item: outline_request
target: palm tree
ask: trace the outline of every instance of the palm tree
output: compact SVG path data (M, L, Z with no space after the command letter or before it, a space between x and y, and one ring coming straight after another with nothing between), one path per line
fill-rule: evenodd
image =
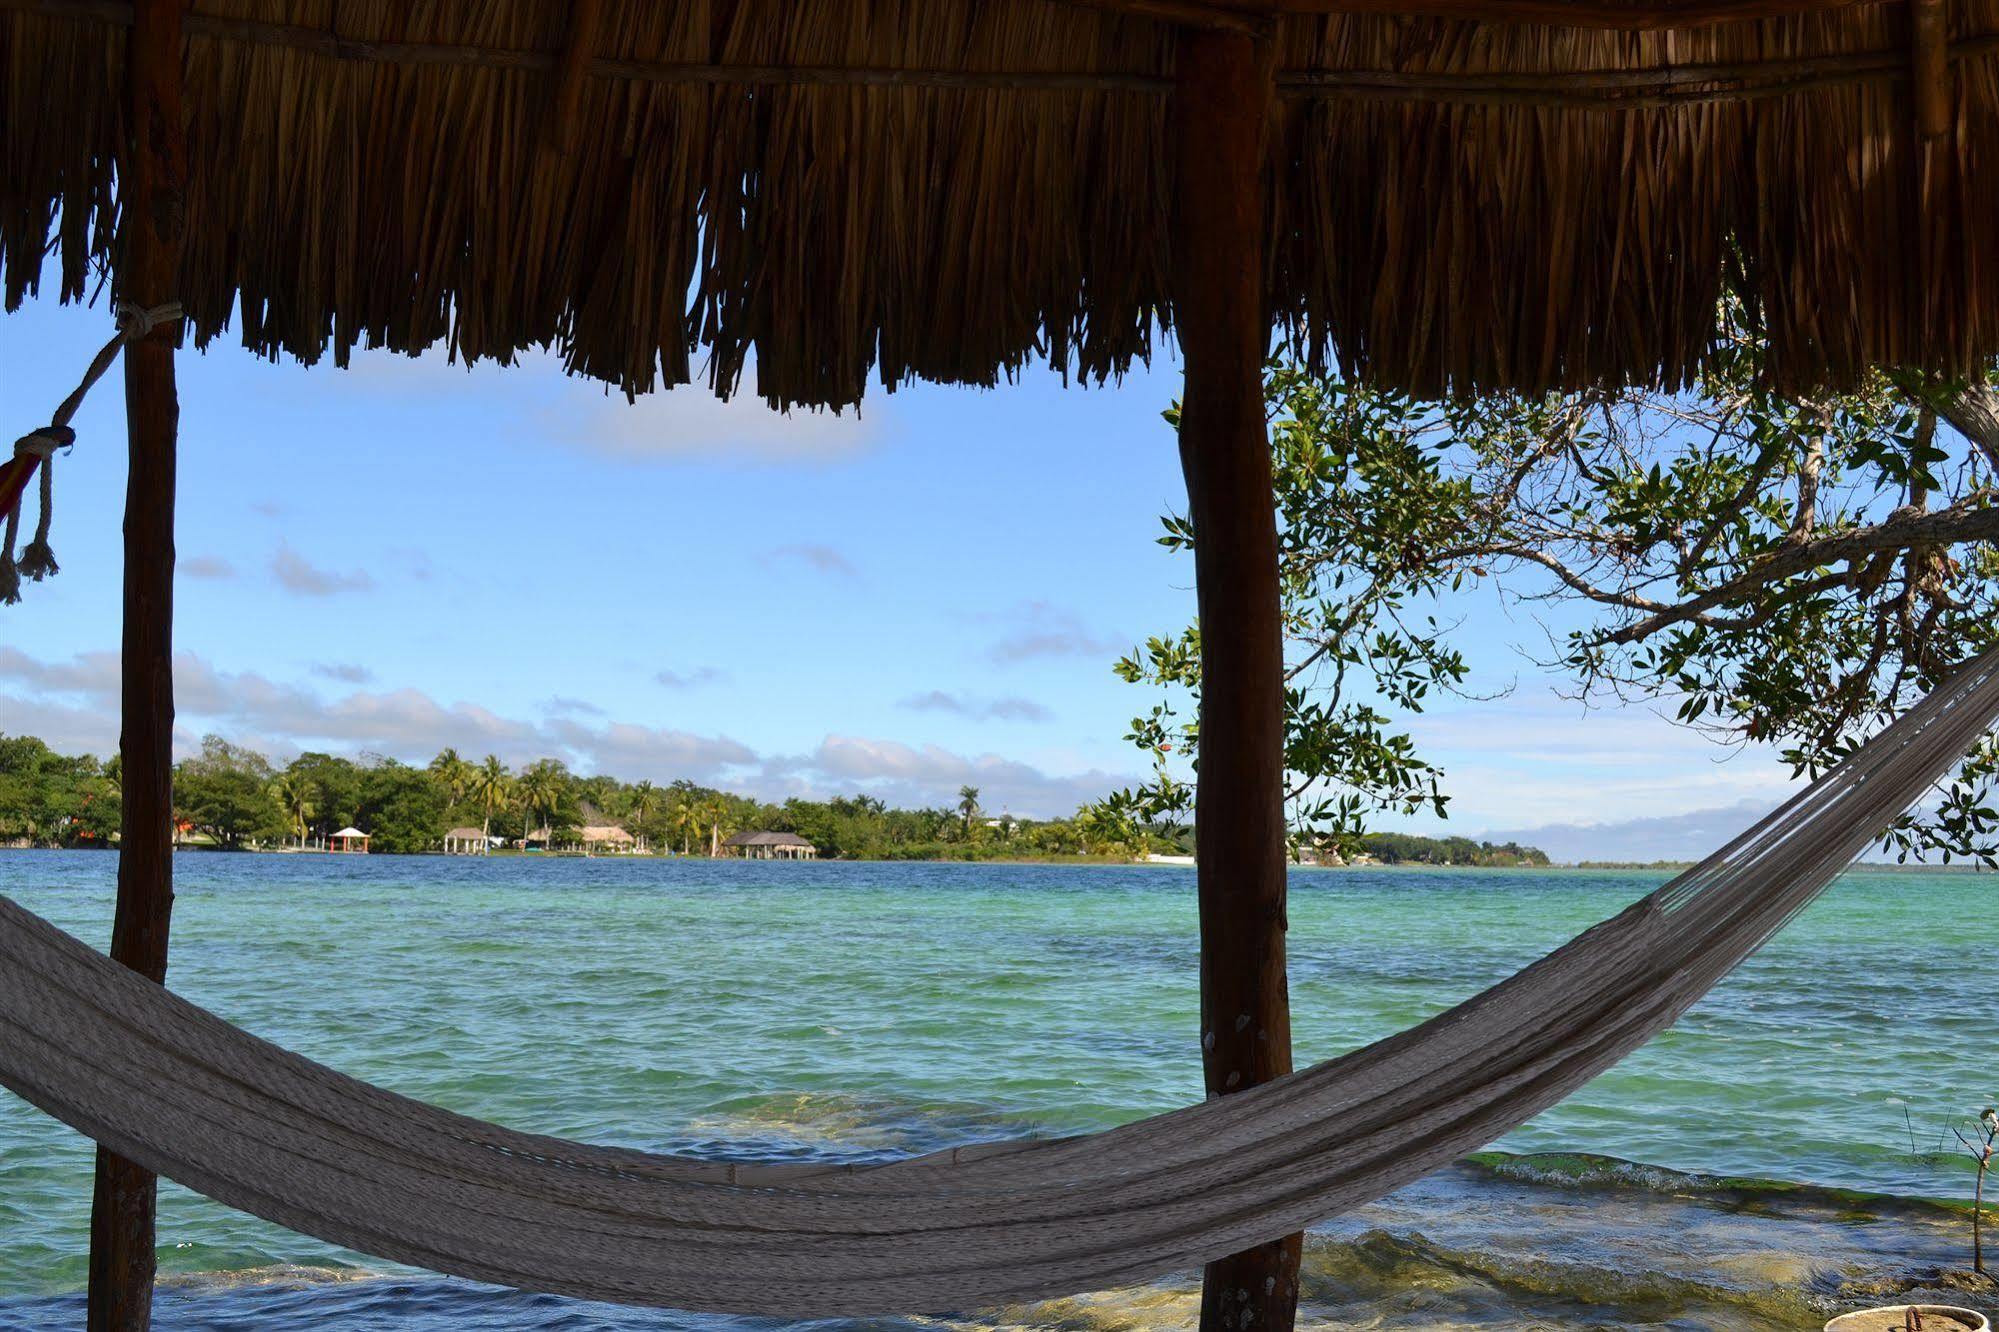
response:
M561 805L565 791L561 772L551 763L545 761L533 765L522 774L517 783L517 790L525 815L540 815L542 828L552 846L552 829L549 822Z
M651 811L661 797L658 789L648 780L642 780L633 785L630 792L631 807L635 821L643 825L649 818Z
M963 819L965 831L969 835L974 817L979 813L979 788L968 785L960 787L958 809Z
M683 855L691 854L692 837L701 830L701 815L699 809L693 801L683 801L673 807L670 817L671 825L681 836L681 851Z
M297 837L299 846L304 848L309 820L313 817L312 786L299 773L287 772L278 776L272 787L272 792L284 812L289 830Z
M531 767L522 773L515 783L515 793L523 818L523 844L525 845L534 830L540 826L537 817L547 806L549 799L545 774Z
M734 833L733 822L729 805L719 795L706 802L702 810L703 819L708 825L710 833L709 857L713 858L719 856L721 842L724 836L724 823L730 824L729 832Z
M506 768L496 756L489 754L478 767L472 770L468 785L469 794L481 805L483 813L482 833L489 837L491 824L496 809L504 807L510 799L512 783Z
M477 771L461 757L453 747L441 750L428 766L429 772L446 793L450 804L456 805L462 802L475 779Z
M637 833L640 839L640 846L649 851L650 847L645 840L646 835L642 830L648 822L650 814L661 798L661 792L648 780L641 780L630 788L630 806L632 814L632 821L638 827L627 830Z

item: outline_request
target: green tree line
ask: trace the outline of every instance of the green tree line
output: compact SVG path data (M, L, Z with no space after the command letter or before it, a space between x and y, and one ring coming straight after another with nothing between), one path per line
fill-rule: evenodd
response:
M448 748L422 767L375 755L360 760L310 751L280 766L255 751L212 735L174 770L174 808L182 845L244 850L319 845L349 825L369 834L376 853L424 853L440 850L448 830L470 827L515 844L578 849L585 825L621 827L655 853L719 856L728 837L752 829L794 833L814 843L822 857L858 859L997 859L1079 856L1128 858L1182 848L1138 821L1086 806L1069 819L1035 820L984 811L978 788L965 786L948 807L901 809L867 795L772 803L683 780L665 785L574 773L558 759L539 759L516 770L491 754L474 763ZM116 841L120 815L117 761L59 754L34 736L0 736L0 841L55 847L110 846Z
M1536 847L1524 847L1513 841L1499 844L1458 836L1436 838L1391 832L1371 832L1360 837L1361 850L1375 861L1387 865L1406 864L1490 867L1546 866L1550 863L1547 855Z

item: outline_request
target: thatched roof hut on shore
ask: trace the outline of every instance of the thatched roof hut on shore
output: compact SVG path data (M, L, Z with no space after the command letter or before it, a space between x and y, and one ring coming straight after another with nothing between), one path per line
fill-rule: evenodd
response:
M462 826L447 831L443 840L443 852L448 855L484 855L490 852L491 842L487 833L481 828Z
M722 842L721 846L724 851L744 859L779 859L790 860L817 859L818 848L807 839L794 833L767 831L746 831L734 835Z
M843 405L914 379L986 385L1042 359L1083 380L1114 378L1174 331L1186 374L1181 430L1204 633L1199 873L1205 1080L1220 1095L1266 1083L1291 1066L1284 969L1282 641L1260 370L1274 338L1313 362L1426 395L1632 382L1685 386L1715 351L1715 306L1725 289L1757 311L1776 388L1847 383L1878 362L1945 377L1981 370L1999 348L1999 0L673 0L196 0L0 0L0 283L10 310L40 289L50 255L58 295L83 300L107 277L120 307L130 434L122 737L125 825L113 957L158 980L165 972L171 890L172 605L176 347L235 336L260 354L344 363L358 345L503 360L553 345L572 370L637 393L690 381L702 357L711 386L791 405ZM108 1150L100 1158L91 1325L142 1328L152 1279L152 1176ZM1296 1298L1296 1237L1214 1262L1204 1319L1281 1329ZM46 449L0 466L0 510L26 487ZM39 438L64 443L69 404Z
M609 824L586 824L579 829L578 840L588 854L605 853L626 853L637 849L638 839L630 832L621 826Z

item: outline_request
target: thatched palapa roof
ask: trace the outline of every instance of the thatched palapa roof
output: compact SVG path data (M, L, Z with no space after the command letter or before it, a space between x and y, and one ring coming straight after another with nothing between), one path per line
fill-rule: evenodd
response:
M726 392L753 363L756 391L781 403L848 404L873 380L989 383L1038 356L1094 379L1144 358L1172 311L1170 110L1176 19L1279 25L1268 300L1283 334L1321 361L1419 391L1557 387L1607 379L1681 383L1707 350L1723 270L1734 260L1768 320L1774 373L1788 383L1848 378L1874 360L1959 372L1999 352L1999 2L1950 0L1940 136L1915 131L1910 5L1759 0L1442 0L1404 8L1366 0L610 0L197 0L187 25L188 233L180 289L197 341L235 335L259 352L314 360L365 345L503 359L551 343L575 370L636 392L710 373ZM0 138L0 257L10 309L35 288L52 232L65 296L88 295L112 243L127 5L114 0L0 0L0 107L15 131ZM1403 9L1433 16L1292 11Z
M812 848L814 844L805 838L791 832L747 831L733 835L721 844L725 847L737 848L752 847L785 847Z

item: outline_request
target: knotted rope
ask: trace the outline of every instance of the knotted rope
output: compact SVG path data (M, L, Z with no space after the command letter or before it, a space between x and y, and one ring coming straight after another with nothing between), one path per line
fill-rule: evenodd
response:
M88 394L127 344L142 340L160 326L180 320L184 314L178 302L147 308L121 302L116 308L117 333L96 353L77 388L57 407L48 424L16 440L10 472L0 471L0 504L4 504L4 536L0 536L0 604L18 603L22 578L37 582L60 571L49 542L53 508L53 461L57 451L71 448L76 434L69 424ZM40 467L39 516L33 537L16 559L15 551L21 528L27 478Z

